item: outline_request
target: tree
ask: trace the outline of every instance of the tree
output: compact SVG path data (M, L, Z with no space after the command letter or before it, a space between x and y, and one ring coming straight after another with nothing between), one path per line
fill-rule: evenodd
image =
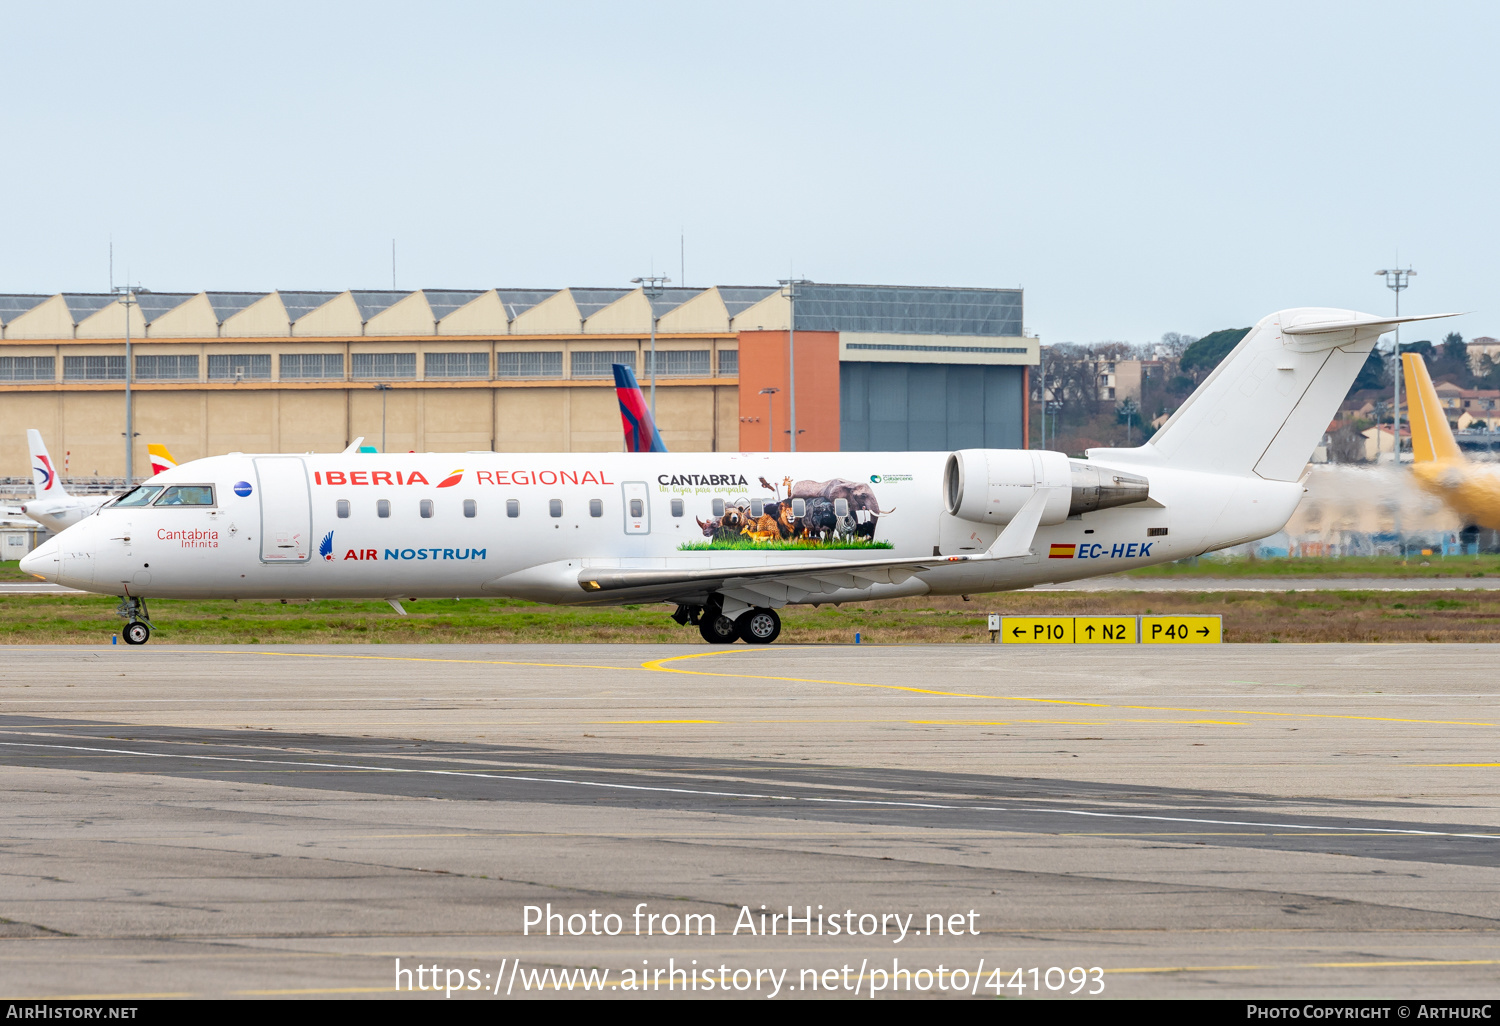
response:
M1249 327L1241 329L1223 329L1202 337L1187 347L1181 359L1181 369L1199 381L1215 368L1239 343L1249 332Z
M1457 332L1452 332L1444 337L1442 344L1442 357L1444 361L1456 363L1467 363L1467 346L1461 334Z
M1388 383L1386 361L1378 349L1372 349L1349 391L1354 392L1375 389L1384 389Z

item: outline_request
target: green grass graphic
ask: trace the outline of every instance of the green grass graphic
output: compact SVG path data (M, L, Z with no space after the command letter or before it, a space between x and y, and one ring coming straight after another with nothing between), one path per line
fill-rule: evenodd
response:
M805 538L768 541L758 541L742 536L731 538L684 543L678 547L681 551L727 550L836 550L859 549L893 549L893 543L885 541L873 541L862 538L849 538L828 542Z

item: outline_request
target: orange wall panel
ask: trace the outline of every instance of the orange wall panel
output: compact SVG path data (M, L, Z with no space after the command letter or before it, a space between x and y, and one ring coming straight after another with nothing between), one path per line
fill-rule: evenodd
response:
M758 394L762 388L773 387L781 390L770 399L774 422L774 451L790 450L790 415L788 367L788 331L747 331L739 333L739 445L741 451L768 451L767 396ZM840 447L840 380L838 332L797 331L795 336L798 451L838 451Z

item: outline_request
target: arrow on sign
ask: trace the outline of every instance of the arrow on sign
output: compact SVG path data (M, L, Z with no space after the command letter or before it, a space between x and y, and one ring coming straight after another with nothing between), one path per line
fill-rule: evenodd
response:
M1013 629L1013 636L1019 637L1023 635L1023 628L1017 627Z
M1089 639L1091 639L1095 629L1093 625L1088 625L1085 629L1086 634L1088 635Z
M1207 636L1210 632L1209 628L1203 627L1197 631L1202 635Z

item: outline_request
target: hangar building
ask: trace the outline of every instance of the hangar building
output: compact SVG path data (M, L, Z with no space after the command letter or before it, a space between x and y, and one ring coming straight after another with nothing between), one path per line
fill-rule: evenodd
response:
M587 288L394 291L131 293L129 306L114 294L0 295L0 477L28 476L24 432L39 427L68 478L123 477L126 313L132 344L136 475L148 473L147 442L164 442L180 461L230 451L333 451L359 437L390 450L600 451L623 447L610 364L630 363L645 387L651 375L649 337L655 321L658 423L669 448L691 451L789 448L788 336L795 306L798 446L802 451L1025 446L1029 367L1038 362L1038 340L1024 335L1021 290L804 284L793 298L777 286L669 288L650 298L642 290Z

